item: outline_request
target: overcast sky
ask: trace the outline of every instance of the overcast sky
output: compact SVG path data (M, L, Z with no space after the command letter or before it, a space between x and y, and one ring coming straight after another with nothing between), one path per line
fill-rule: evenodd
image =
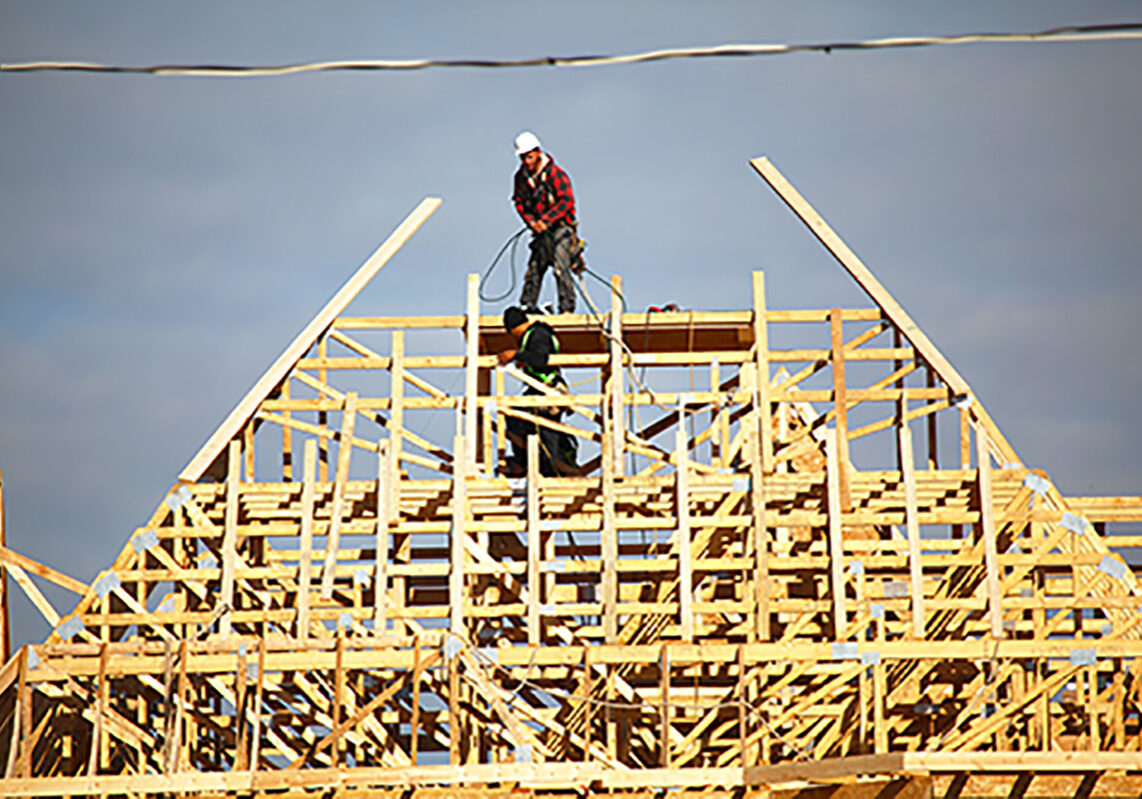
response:
M300 328L424 195L441 196L444 204L352 309L378 315L462 313L467 272L481 271L518 223L508 202L516 132L531 128L573 177L593 269L622 275L632 308L673 301L695 309L745 308L751 269L765 268L769 305L776 308L866 304L861 294L750 168L748 158L767 154L882 280L970 384L1026 463L1046 468L1065 494L1142 494L1142 428L1139 424L1142 253L1142 42L1009 44L567 69L420 71L239 79L36 73L0 75L0 452L9 546L86 581L111 562L135 527L144 522L194 452ZM116 64L195 63L259 64L359 58L500 58L607 53L740 42L815 42L1139 21L1142 10L1133 2L745 2L89 3L0 1L0 61L85 60ZM21 596L13 596L14 643L42 639L49 630ZM75 598L49 591L63 613Z

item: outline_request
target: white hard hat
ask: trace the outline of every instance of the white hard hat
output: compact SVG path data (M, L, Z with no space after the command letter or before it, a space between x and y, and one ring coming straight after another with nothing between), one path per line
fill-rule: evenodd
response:
M520 156L529 151L541 148L541 143L534 133L528 131L524 131L517 136L514 142L514 146L516 155Z

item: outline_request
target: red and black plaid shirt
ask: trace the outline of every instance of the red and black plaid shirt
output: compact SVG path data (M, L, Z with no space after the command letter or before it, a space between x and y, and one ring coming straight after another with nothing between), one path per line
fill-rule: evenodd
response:
M550 226L561 223L574 224L576 219L574 197L569 176L548 155L546 163L537 175L531 176L522 165L515 174L513 200L517 211L526 224L539 220Z

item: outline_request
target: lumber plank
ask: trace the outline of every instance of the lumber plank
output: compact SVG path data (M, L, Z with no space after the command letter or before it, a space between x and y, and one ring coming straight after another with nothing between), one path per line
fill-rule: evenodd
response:
M178 476L183 483L194 483L210 468L227 444L254 413L259 403L273 392L300 358L307 352L338 316L423 223L442 203L438 198L426 197L406 218L313 318L254 385Z

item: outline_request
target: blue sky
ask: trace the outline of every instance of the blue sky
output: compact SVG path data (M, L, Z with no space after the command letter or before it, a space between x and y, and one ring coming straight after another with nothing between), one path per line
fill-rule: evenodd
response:
M963 374L1027 464L1045 467L1065 493L1142 494L1142 428L1139 424L1142 167L1142 43L975 45L916 50L670 62L622 67L324 74L256 80L36 73L0 75L0 443L10 546L86 581L105 567L152 510L188 459L297 331L425 194L446 203L353 307L369 314L458 313L464 305L464 274L482 269L518 224L508 203L515 133L530 127L573 176L593 269L622 275L633 308L673 301L698 310L743 307L751 269L764 268L771 307L824 307L865 302L851 283L747 165L765 153L836 228ZM260 64L355 58L499 58L617 52L738 42L812 42L1138 21L1138 5L1125 2L897 2L275 3L23 2L0 3L0 60L74 59L137 65L174 62ZM14 641L41 640L47 625L17 596ZM53 593L64 611L72 598Z

